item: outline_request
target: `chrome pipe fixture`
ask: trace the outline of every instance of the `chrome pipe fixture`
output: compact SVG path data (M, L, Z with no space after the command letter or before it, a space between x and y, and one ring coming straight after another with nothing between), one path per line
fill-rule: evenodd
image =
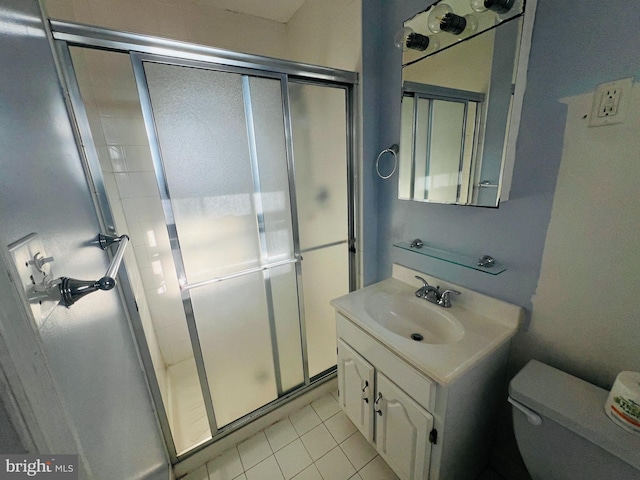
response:
M446 289L442 293L439 286L435 287L430 285L423 277L415 275L415 278L422 281L423 285L415 293L415 297L422 298L430 302L445 308L450 308L451 306L450 295L461 295L461 292L451 289Z
M122 261L129 239L128 235L114 236L109 236L100 233L98 236L98 242L101 248L105 250L115 243L118 243L118 248L111 261L104 276L98 280L92 281L80 280L67 277L61 277L54 283L58 286L60 297L60 303L67 307L69 307L88 294L100 290L106 291L113 289L116 285L115 277Z
M488 255L484 255L478 259L477 266L481 267L490 268L494 266L495 262L494 258Z

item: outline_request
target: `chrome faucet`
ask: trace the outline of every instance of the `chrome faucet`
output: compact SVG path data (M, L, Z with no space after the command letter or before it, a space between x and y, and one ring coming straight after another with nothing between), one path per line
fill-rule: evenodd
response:
M450 294L460 295L460 292L452 289L446 289L444 292L440 293L439 287L430 286L425 279L419 276L414 277L424 283L415 293L416 297L423 298L428 301L437 305L447 308L451 307Z

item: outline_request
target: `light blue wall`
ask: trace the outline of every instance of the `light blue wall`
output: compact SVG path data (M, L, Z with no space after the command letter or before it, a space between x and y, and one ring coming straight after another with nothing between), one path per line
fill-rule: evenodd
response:
M379 31L383 23L381 13L385 2L363 0L362 5L363 62L360 82L361 86L360 95L362 118L362 132L364 167L362 173L362 209L361 228L363 255L362 275L364 286L378 280L378 262L376 261L378 240L377 225L378 208L377 210L378 184L374 166L376 155L380 151L379 130L381 122L379 95L381 89L380 82L386 67L379 57L379 51L385 38ZM399 137L388 144L399 143Z
M0 139L0 241L2 248L32 232L40 234L47 256L54 256L53 274L94 281L105 273L109 260L105 252L91 242L96 238L100 228L67 113L50 46L47 40L37 0L2 0L0 10ZM95 477L101 479L168 478L169 466L162 439L123 305L116 290L91 294L68 309L58 305L40 330L42 344L55 382L88 464Z
M640 12L637 0L602 2L598 0L538 0L538 11L534 28L528 75L528 85L525 96L510 200L495 209L427 204L397 200L397 177L386 181L375 178L370 187L378 203L365 203L365 218L375 218L377 231L376 248L365 251L365 277L370 282L390 276L392 263L397 262L464 286L525 307L528 315L523 329L512 341L508 380L531 358L564 358L559 366L570 372L589 373L584 378L591 381L607 377L598 365L589 364L589 352L551 355L549 351L557 347L544 340L562 334L552 322L545 326L545 338L538 338L528 330L531 319L532 298L536 293L563 147L567 108L558 101L565 97L590 92L600 83L631 76L640 81ZM393 37L403 20L426 8L428 2L416 0L364 0L363 16L370 21L363 28L364 68L363 83L365 97L371 101L364 104L364 177L373 172L376 153L399 140L401 71L399 67L401 52L393 47ZM476 255L491 254L507 266L508 271L495 277L395 249L392 243L417 237L440 248ZM512 434L509 409L505 402L501 415L493 455L498 461L493 466L503 465L505 479L527 479ZM598 272L594 270L594 292L585 291L584 295L593 295L612 286L599 284ZM377 24L367 12L370 7L376 12ZM577 225L566 227L587 230L588 225ZM592 339L582 336L580 340L587 346ZM366 76L373 71L378 75L374 80ZM365 239L365 247L375 244ZM377 115L375 122L367 119Z
M365 251L365 277L369 282L389 277L393 261L401 263L530 309L532 296L536 289L562 149L566 109L558 100L563 97L592 91L597 83L640 74L640 30L637 25L638 5L636 0L605 2L593 0L569 0L562 2L539 0L529 66L528 85L525 97L510 200L493 209L417 203L397 200L397 177L386 181L375 178L371 188L377 198L377 204L365 203L365 218L375 218L377 225L376 248ZM415 0L365 0L363 37L364 59L363 85L365 98L377 100L364 103L364 178L373 171L376 153L399 140L401 71L399 67L401 52L393 47L393 36L404 20L426 7L427 2ZM391 246L395 242L416 237L440 248L477 255L490 254L508 267L508 271L496 277L398 251ZM367 78L372 72L378 75L375 79ZM377 121L366 119L377 115ZM371 8L376 15L367 14ZM365 247L374 245L365 241Z

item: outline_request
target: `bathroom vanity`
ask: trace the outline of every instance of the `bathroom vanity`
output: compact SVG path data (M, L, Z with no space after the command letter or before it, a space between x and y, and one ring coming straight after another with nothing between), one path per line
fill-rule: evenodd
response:
M498 405L504 394L504 374L510 339L516 332L523 314L522 308L437 279L395 264L392 277L334 300L331 304L336 308L339 398L341 407L367 440L372 444L401 480L475 480L486 466L492 443ZM422 284L414 275L424 276L431 285L460 291L461 295L452 298L452 307L444 308L416 297L415 292Z

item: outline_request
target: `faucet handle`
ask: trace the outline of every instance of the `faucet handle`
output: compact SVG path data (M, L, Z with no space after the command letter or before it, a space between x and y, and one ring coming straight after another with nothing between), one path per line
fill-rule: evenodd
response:
M415 278L423 282L423 287L429 286L428 282L422 277L417 275L416 274Z
M446 308L451 307L450 294L459 295L461 295L461 292L452 289L448 289L441 293L440 302L439 300L440 305Z

